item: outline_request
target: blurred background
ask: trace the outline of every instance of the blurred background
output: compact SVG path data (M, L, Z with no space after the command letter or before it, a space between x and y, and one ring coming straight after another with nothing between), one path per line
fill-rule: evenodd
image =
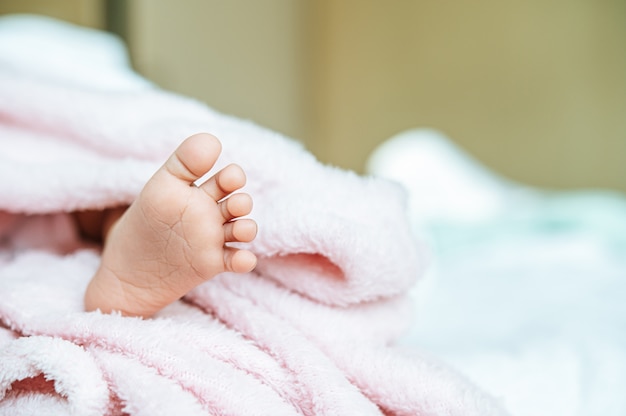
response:
M432 0L398 0L391 2L364 0L265 0L261 1L225 0L75 0L51 1L0 0L0 14L26 12L52 16L77 24L112 31L127 41L135 69L161 87L200 99L220 111L247 118L302 141L321 161L362 172L368 156L379 143L403 130L416 127L433 127L452 137L458 145L498 173L530 185L555 189L606 188L626 191L626 2L622 0L556 0L444 2Z

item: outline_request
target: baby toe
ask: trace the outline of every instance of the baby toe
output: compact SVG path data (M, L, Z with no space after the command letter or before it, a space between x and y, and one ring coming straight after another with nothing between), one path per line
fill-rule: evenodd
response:
M237 273L244 273L252 271L256 267L257 261L256 255L248 250L231 248L230 246L224 249L224 258L225 270Z
M256 237L257 231L257 225L255 221L250 219L242 219L225 224L224 228L225 242L251 242Z
M189 184L200 178L213 167L221 151L221 142L215 137L206 133L201 133L189 137L180 144L180 145L165 163L158 174L168 174L172 177L185 183Z
M253 206L252 198L247 193L238 193L232 195L228 198L220 202L219 205L224 221L229 221L235 218L241 217L250 214Z
M214 200L218 202L233 192L243 187L246 182L246 177L242 168L235 164L231 164L221 170L200 185L200 188L210 196Z

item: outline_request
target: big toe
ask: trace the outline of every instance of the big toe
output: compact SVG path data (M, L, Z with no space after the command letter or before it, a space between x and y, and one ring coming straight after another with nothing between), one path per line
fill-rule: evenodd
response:
M200 178L212 168L220 155L222 147L220 141L213 135L206 133L200 133L191 136L184 140L165 163L162 170L166 172L175 178L188 184L190 184Z

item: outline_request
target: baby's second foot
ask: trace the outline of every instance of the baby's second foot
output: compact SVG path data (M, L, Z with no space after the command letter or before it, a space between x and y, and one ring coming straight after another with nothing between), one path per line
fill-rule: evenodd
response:
M257 227L253 220L239 218L250 213L253 204L250 196L244 193L233 193L245 185L245 173L236 165L230 165L221 170L200 186L195 186L194 182L212 168L221 151L221 143L209 134L198 134L187 138L147 183L137 199L111 228L106 238L101 263L85 294L85 306L87 310L99 309L104 312L120 311L123 315L148 317L184 295L193 288L224 271L249 272L256 266L256 256L247 250L230 247L227 243L252 241L256 235Z

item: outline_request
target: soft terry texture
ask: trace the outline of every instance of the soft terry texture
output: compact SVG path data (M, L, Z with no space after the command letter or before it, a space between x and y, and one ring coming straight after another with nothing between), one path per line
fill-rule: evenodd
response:
M196 102L152 88L116 60L98 62L99 72L107 64L125 83L86 84L83 67L75 83L67 72L50 63L51 73L42 72L47 63L15 59L0 66L0 374L0 414L250 415L316 415L502 415L498 404L448 368L416 352L390 346L406 327L410 312L405 295L424 265L410 234L399 189L388 183L323 166L297 144L248 122L221 115ZM198 131L208 131L221 138L225 150L219 166L236 161L249 173L247 190L255 200L254 216L261 230L251 248L260 258L257 271L244 275L223 274L204 284L151 320L83 312L82 295L99 262L98 251L79 241L68 211L130 203L147 179L183 138ZM46 27L41 51L68 40L68 62L96 46L112 57L120 56L120 46L104 35L44 21L21 18L0 22L18 41L21 28Z

